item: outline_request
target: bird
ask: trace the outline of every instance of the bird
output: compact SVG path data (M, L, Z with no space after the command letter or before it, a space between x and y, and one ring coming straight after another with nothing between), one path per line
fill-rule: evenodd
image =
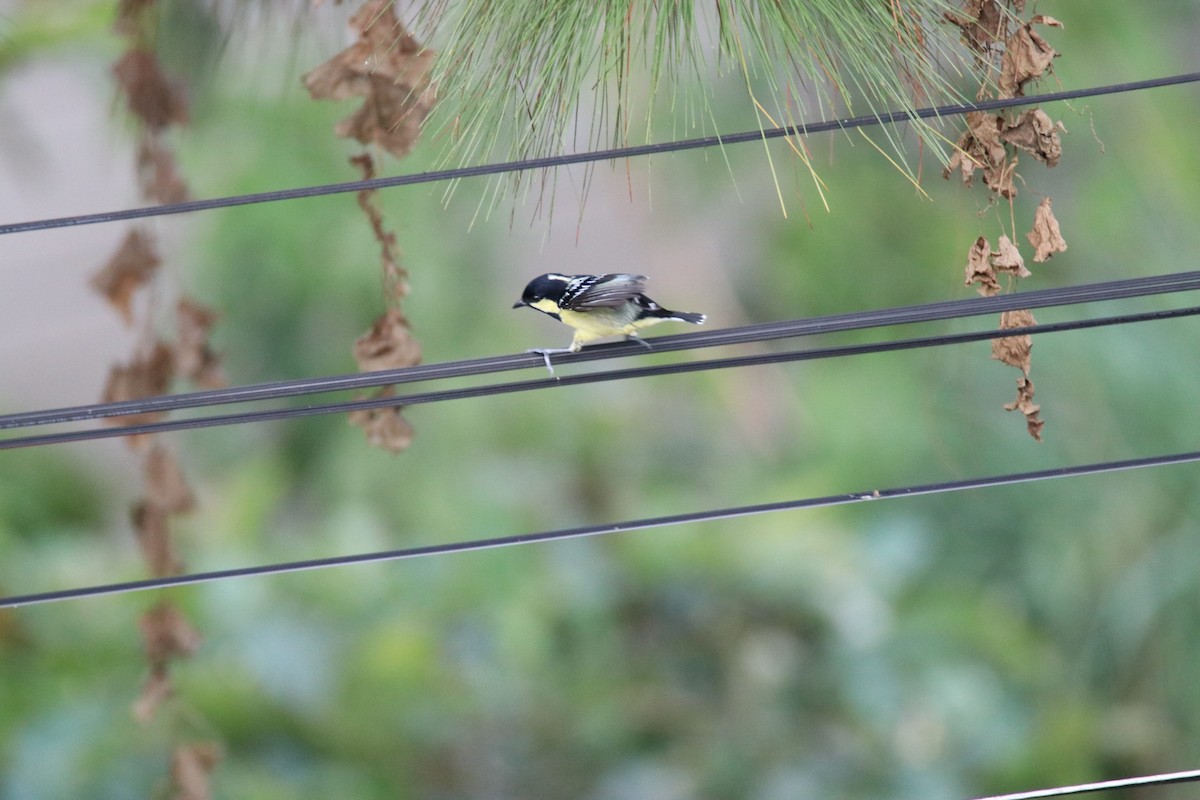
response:
M650 345L640 338L637 332L642 328L665 321L681 321L699 325L705 322L706 314L667 310L643 293L647 276L621 273L598 275L568 275L549 273L536 277L527 284L520 299L512 308L529 307L546 314L574 329L574 338L567 348L531 349L526 352L542 354L550 374L555 374L549 357L553 354L578 352L585 343L605 337L623 335L627 340L635 341L649 349Z

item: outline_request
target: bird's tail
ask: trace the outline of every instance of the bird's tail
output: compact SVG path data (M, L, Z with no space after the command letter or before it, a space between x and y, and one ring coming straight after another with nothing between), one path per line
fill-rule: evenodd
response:
M669 320L682 321L698 325L703 324L706 320L706 315L700 313L682 312L659 308L654 311L652 315L663 320Z

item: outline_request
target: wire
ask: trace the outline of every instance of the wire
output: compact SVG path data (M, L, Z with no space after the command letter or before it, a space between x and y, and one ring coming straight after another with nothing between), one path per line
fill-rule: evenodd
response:
M422 404L608 381L848 356L967 343L984 340L1179 318L1200 315L1200 307L1185 308L1020 327L831 347L704 360L589 373L564 377L491 384L427 392L241 413L155 422L117 427L86 429L50 434L0 439L0 450L68 443L238 424L257 423L302 417Z
M652 351L659 353L738 344L983 315L1018 309L1042 308L1196 290L1200 289L1200 271L1194 271L985 297L938 302L658 337L654 338ZM247 385L223 389L12 414L0 416L0 430L246 402L470 376L542 366L542 357L535 354L509 355L347 375ZM582 352L555 357L560 365L644 354L647 349L629 342L586 347ZM566 378L552 382L532 382L541 385L569 385L572 381ZM0 440L0 449L14 446L11 440ZM395 397L383 406L401 404ZM112 436L129 435L116 431Z
M908 121L961 115L972 111L991 110L1150 89L1200 81L1200 71L1116 84L1018 97L929 107L789 126L657 143L433 171L428 172L173 203L154 206L5 224L0 224L0 235L159 216L260 203L280 201L516 172L695 149Z
M740 506L553 530L544 532L493 537L380 551L151 578L18 595L0 596L0 608L34 605L52 602L214 582L235 578L271 575L360 564L405 560L420 557L479 551L512 546L731 519L784 511L837 506L879 500L940 494L975 489L1005 486L1060 478L1085 476L1143 468L1200 462L1200 450L1152 457L1103 462L935 483Z
M1189 771L1134 777L1084 784L1021 792L979 798L975 800L1040 800L1050 798L1143 786L1176 784L1200 781L1200 770Z

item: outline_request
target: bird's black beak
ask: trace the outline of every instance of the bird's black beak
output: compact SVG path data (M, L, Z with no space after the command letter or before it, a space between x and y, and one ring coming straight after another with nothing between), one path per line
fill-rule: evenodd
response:
M512 308L515 309L528 305L528 304L523 301L519 301L513 305Z

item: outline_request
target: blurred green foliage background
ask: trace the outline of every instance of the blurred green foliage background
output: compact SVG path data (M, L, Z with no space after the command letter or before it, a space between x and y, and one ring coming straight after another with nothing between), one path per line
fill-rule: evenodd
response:
M139 594L0 611L0 799L145 797L164 789L171 737L218 739L224 749L213 787L224 797L951 798L1200 766L1199 470L1187 466L747 519L170 591L206 639L199 653L172 670L179 689L173 712L142 726L129 713L146 671L136 619L156 598ZM176 529L190 569L217 569L1196 449L1197 321L1185 320L1048 336L1035 341L1032 376L1047 424L1041 445L1000 405L1013 399L1016 371L989 360L988 344L571 388L410 408L416 442L398 458L373 449L339 416L173 435L200 504ZM926 153L923 198L858 135L810 140L831 203L827 214L783 143L771 145L790 213L783 217L761 145L600 166L582 203L583 171L558 171L552 219L535 195L478 209L486 183L388 190L379 197L412 277L405 307L430 363L566 344L567 329L511 306L529 277L544 272L644 271L654 297L724 326L971 296L961 279L968 246L1006 231L1010 211L949 180ZM381 310L377 248L351 194L158 220L173 282L222 313L215 340L234 384L353 372L350 345ZM1024 289L1190 270L1200 249L1200 104L1189 86L1048 107L1068 128L1060 167L1024 163L1013 215L1023 233L1041 196L1050 195L1071 249L1034 270ZM231 26L182 1L167 63L191 79L193 124L172 139L197 198L355 179L332 127L352 106L309 101L298 76L343 46L345 9L326 7L233 13ZM71 138L38 134L78 101L45 91L37 106L14 97L52 73L98 113L88 128L113 172L133 170L127 135L106 71L120 46L108 31L110 3L21 3L0 15L0 202L8 221L133 206L133 192L61 166ZM131 455L111 442L0 454L0 593L14 594L142 576L125 509L137 490ZM24 343L0 351L0 412L91 401L107 364L132 339L96 297L53 294L56 316L21 314L49 273L81 288L110 250L80 231L49 231L0 239L1 338ZM1192 2L1047 2L1037 9L1062 19L1055 75L1066 89L1195 70L1200 9ZM754 127L734 87L716 87L722 131ZM99 322L69 342L39 331L89 313ZM1118 311L1111 305L1037 312L1042 322ZM433 152L422 147L387 173L427 169ZM923 327L921 333L975 329L993 321L968 320ZM1119 310L1174 307L1187 298L1124 302ZM1191 797L1184 787L1147 790L1125 797ZM63 204L45 210L46 183L59 187Z

